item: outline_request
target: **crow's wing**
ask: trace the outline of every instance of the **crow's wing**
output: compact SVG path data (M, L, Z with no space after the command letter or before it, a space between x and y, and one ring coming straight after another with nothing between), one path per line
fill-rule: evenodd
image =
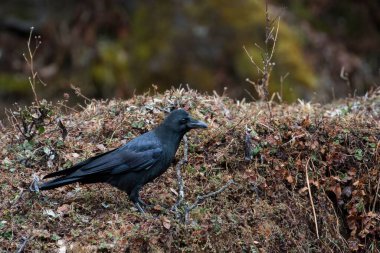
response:
M106 174L113 175L125 173L134 171L147 170L149 169L159 161L163 153L162 148L157 145L152 145L148 146L144 145L144 149L140 151L141 150L132 150L125 147L122 147L111 152L107 154L93 160L83 165L70 175L70 177L84 177L96 174Z
M113 175L133 171L137 171L151 168L155 164L161 159L163 151L161 143L154 133L148 132L132 140L123 146L118 148L93 157L79 163L70 168L52 173L43 177L46 178L61 176L80 178L97 174L109 174Z
M89 159L78 164L73 167L55 174L56 176L58 174L62 176L45 183L40 186L40 190L44 190L51 189L76 182L102 182L108 178L108 176L149 169L159 162L163 154L161 145L155 143L145 141L136 145L124 145L124 146L106 153ZM82 165L79 168L78 165Z

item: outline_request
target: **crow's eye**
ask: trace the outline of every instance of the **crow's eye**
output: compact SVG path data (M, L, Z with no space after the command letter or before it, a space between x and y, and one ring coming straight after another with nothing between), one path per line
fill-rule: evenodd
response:
M185 124L187 121L187 119L185 118L181 119L180 122L181 124Z

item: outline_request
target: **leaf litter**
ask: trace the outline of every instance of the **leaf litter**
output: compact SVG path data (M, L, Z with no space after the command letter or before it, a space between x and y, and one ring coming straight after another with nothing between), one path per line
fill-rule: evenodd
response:
M25 252L122 252L180 252L184 251L207 252L230 251L235 252L308 252L362 252L379 248L380 228L380 164L380 89L375 90L364 97L351 98L325 105L302 102L290 105L272 103L269 112L264 102L250 103L233 100L225 96L201 94L193 90L173 89L161 94L136 96L128 100L91 101L80 111L65 112L59 107L54 107L43 125L44 131L36 132L28 141L12 124L2 129L0 140L1 160L0 246L2 251L17 251L23 238L29 238L23 248ZM182 169L186 198L191 203L200 195L214 191L231 179L236 183L223 192L204 201L191 211L189 224L181 223L169 208L178 198L175 164L165 174L143 189L141 197L153 206L145 216L136 212L126 194L104 184L86 185L70 185L50 191L32 193L27 190L34 176L41 177L47 173L66 168L98 153L114 148L151 129L163 119L165 111L179 107L188 109L195 117L208 122L209 130L188 133L189 147L188 162ZM182 146L177 154L176 163L181 159ZM53 117L59 118L60 125L55 124Z

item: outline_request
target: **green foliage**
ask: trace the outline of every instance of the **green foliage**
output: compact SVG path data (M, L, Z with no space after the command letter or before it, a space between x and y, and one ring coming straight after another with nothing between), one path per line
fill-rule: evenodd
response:
M34 104L30 106L19 107L15 111L11 111L13 122L17 127L22 134L25 139L29 141L33 139L36 134L43 134L45 131L45 126L46 122L49 118L53 116L53 107L51 103L49 103L45 100L41 100L38 104Z
M189 83L191 87L209 90L230 84L236 84L249 87L244 79L254 76L257 71L250 61L241 46L246 45L256 62L261 62L261 51L255 47L254 42L262 46L265 30L265 11L263 1L222 1L212 0L210 1L201 1L196 4L182 4L174 3L168 4L154 3L149 5L142 3L138 6L132 20L132 27L138 28L132 30L129 45L129 69L132 83L150 86L152 82L159 84L160 89L181 83ZM280 26L278 41L274 58L276 63L270 85L270 91L280 91L280 77L289 72L289 76L284 82L284 98L288 100L294 100L302 90L316 88L316 78L310 64L304 60L301 41L293 28L288 25L283 21Z
M136 121L131 124L131 125L133 128L142 129L145 127L145 122L143 121Z
M357 160L361 161L363 158L363 150L361 149L356 149L355 151L355 155L354 155Z
M123 91L127 86L129 78L129 72L125 70L128 68L128 56L126 50L121 41L117 41L107 40L102 39L98 44L98 59L96 63L91 67L91 74L93 82L101 89L103 95L113 95L109 94L114 88L120 87L120 93L126 93L126 91Z
M30 87L30 86L27 79L22 75L15 75L7 73L1 72L0 75L0 89L2 92L17 93L29 93Z

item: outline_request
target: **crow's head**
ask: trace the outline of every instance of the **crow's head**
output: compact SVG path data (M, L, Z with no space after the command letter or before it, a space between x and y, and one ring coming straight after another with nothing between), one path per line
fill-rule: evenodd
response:
M207 128L207 124L201 121L193 119L185 110L181 109L179 109L172 111L166 118L162 125L176 132L182 133L186 133L188 131L192 129L199 128Z

